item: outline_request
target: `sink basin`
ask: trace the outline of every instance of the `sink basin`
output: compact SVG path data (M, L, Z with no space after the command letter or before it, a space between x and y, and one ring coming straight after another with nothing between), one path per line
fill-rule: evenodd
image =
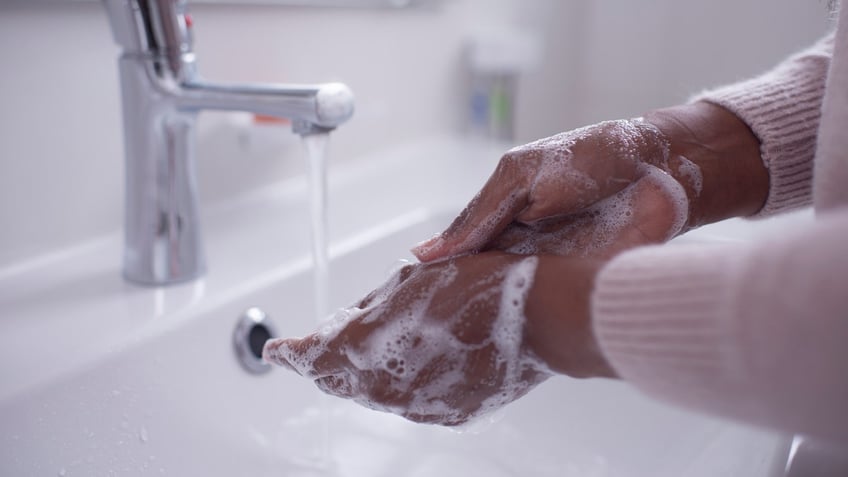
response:
M783 474L790 437L680 410L652 400L622 382L552 378L479 429L462 432L414 423L320 394L309 381L279 368L263 375L247 374L237 361L230 340L239 316L249 307L263 308L280 335L302 335L317 326L313 309L305 178L296 178L244 197L207 207L204 218L210 273L198 282L166 288L144 288L126 284L119 275L120 239L115 234L0 270L0 420L0 476L142 475L267 476L333 475L357 477L404 476L725 476L768 477ZM331 306L348 305L382 282L398 259L409 258L408 247L442 228L488 176L502 149L443 137L398 148L330 170ZM697 231L694 239L746 239L731 222ZM330 464L316 463L316 457L327 452ZM766 232L775 224L761 223L753 228Z

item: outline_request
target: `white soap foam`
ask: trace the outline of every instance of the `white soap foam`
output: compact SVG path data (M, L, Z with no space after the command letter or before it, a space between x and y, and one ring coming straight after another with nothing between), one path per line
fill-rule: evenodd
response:
M596 190L598 186L595 180L588 175L574 167L572 149L579 139L583 139L589 127L562 133L514 148L507 153L507 157L521 158L513 160L518 166L521 175L532 176L528 191L531 198L539 194L540 189L561 190L568 188L586 190Z
M316 343L305 356L296 356L284 345L265 350L272 360L289 362L303 375L316 377L313 363L328 351L327 344L356 319L367 325L383 318L364 344L333 349L343 353L354 369L318 380L319 388L334 394L342 394L370 408L446 424L456 424L488 414L523 395L551 374L544 363L522 348L525 300L536 270L537 258L529 257L465 289L475 291L452 317L429 317L435 292L450 286L460 272L452 262L447 264L437 280L414 296L406 296L406 310L394 313L391 319L381 316L380 305L395 295L407 274L400 268L374 295L364 309L354 308L342 310L320 329ZM512 152L527 152L528 167L537 167L532 187L547 183L562 187L578 185L588 192L597 189L599 185L582 171L576 169L571 161L572 147L580 140L594 140L597 136L596 128L603 128L609 149L621 159L634 162L641 180L650 180L668 194L675 206L675 229L679 230L686 222L688 205L683 187L666 173L668 154L667 143L656 128L639 120L608 122L540 140ZM510 251L527 254L537 253L543 244L546 250L556 242L564 254L580 250L587 254L610 243L633 220L634 188L632 184L581 212L580 219L553 229L544 221L524 227L534 239L518 241ZM469 381L465 371L470 359L483 351L491 351L493 373L489 381L478 385L497 389L472 410L462 404ZM493 307L498 311L489 336L481 342L467 343L460 339L455 328L474 307ZM484 246L492 232L527 191L516 191L508 196L468 240L478 247ZM360 376L372 376L376 372L391 376L376 397L360 381ZM652 150L655 157L641 157L642 150Z
M610 246L626 226L632 222L633 210L633 197L634 187L630 186L612 196L598 202L585 211L571 218L559 218L525 226L516 226L504 235L503 240L514 243L506 248L506 252L529 255L541 253L553 253L561 255L593 256Z
M611 196L598 202L585 211L572 217L558 218L529 225L516 224L506 231L500 239L508 252L529 255L544 253L579 256L594 256L601 255L618 241L625 229L634 225L637 188L635 184ZM661 190L672 205L672 223L665 237L657 237L658 240L667 240L678 234L683 228L688 218L688 199L682 186L668 174L654 166L646 166L641 180L650 182Z
M695 193L695 197L699 197L702 191L703 185L703 178L701 170L699 166L685 157L683 156L678 156L679 164L677 165L678 173L682 179L686 180Z
M470 295L457 311L449 316L433 316L433 309L441 304L432 302L436 293L450 287L459 273L454 264L444 265L444 270L428 288L409 298L406 309L382 321L363 344L333 350L342 353L355 369L318 380L319 387L332 394L344 395L369 408L443 424L456 424L488 414L521 396L548 376L544 364L523 349L524 305L535 274L538 258L527 257L465 288ZM296 359L284 344L270 353L289 361L304 375L313 376L312 363L327 351L326 344L365 310L347 310L329 326L330 331L319 335L321 342L306 355ZM478 385L485 389L492 388L493 394L471 409L466 401L469 381L480 377L465 374L482 353L491 353L493 374ZM482 340L463 341L461 327L478 306L497 312ZM391 376L387 383L383 378L376 396L358 378L383 372ZM369 305L371 321L377 320L382 311L376 305ZM398 396L398 401L383 396Z
M505 197L489 215L483 218L473 229L469 230L466 237L459 246L462 250L469 251L477 251L489 241L495 232L497 228L504 220L508 220L507 215L516 208L516 204L521 198L523 194L521 191L513 191ZM439 244L434 243L431 247L426 247L421 250L428 251L434 246ZM479 193L472 201L472 203L480 200Z
M651 165L667 172L671 145L659 129L640 118L626 120L607 121L551 136L509 150L504 156L495 174L507 173L511 176L526 177L527 183L503 198L494 210L470 231L459 247L465 251L476 251L486 246L494 237L498 225L511 219L532 222L566 214L575 214L597 205L599 196L623 190L644 175L645 167ZM579 149L584 154L596 154L595 160L613 160L617 162L613 167L622 176L594 177L590 174L591 163L586 163L587 156L576 158L574 151ZM529 200L526 210L515 211L519 200ZM479 193L472 201L472 210L480 198ZM425 252L440 242L421 249ZM517 217L505 217L512 212ZM607 229L613 228L614 224L610 223ZM462 216L457 220L468 220Z
M573 213L594 202L600 191L622 189L638 177L594 177L575 165L574 151L579 144L584 154L597 154L596 160L610 160L619 163L615 168L627 174L628 167L635 175L645 163L668 170L669 142L656 127L640 119L608 121L552 136L513 149L506 155L524 175L531 176L529 196L533 200L545 199L545 195L554 196L566 191L577 196L574 203L564 204L571 209L557 211L557 213ZM584 163L581 167L585 168L590 166ZM603 180L603 188L598 181Z
M668 240L674 237L682 231L688 221L689 213L689 199L683 186L673 177L667 172L656 167L648 166L643 180L649 180L661 188L665 194L665 197L669 199L673 207L674 219L666 237L662 240Z
M538 257L528 257L511 268L504 279L501 289L500 303L498 316L493 326L492 339L498 352L497 358L505 367L503 381L500 386L501 392L488 397L482 404L473 417L477 418L490 413L517 399L525 394L533 387L550 376L543 371L546 367L535 355L525 352L522 345L526 319L524 309L527 296L532 285L538 263ZM534 376L533 381L528 381L526 376Z
M657 237L658 240L667 240L678 234L684 227L688 219L689 204L685 189L668 172L668 157L667 142L660 136L652 139L662 146L649 163L642 157L634 165L637 179L618 192L593 204L586 209L577 213L538 221L529 225L514 223L502 234L494 246L516 254L554 253L564 255L587 256L601 255L619 239L626 228L634 225L635 216L634 208L639 198L637 184L643 186L648 183L659 189L672 206L672 223L665 237ZM634 143L640 141L638 134L649 134L656 129L646 123L638 128L625 122L613 122L604 126L615 129L616 142L626 150L628 142ZM699 185L700 171L696 165L689 163L688 171L694 185ZM638 184L639 181L649 181L644 184ZM641 131L637 134L634 129Z

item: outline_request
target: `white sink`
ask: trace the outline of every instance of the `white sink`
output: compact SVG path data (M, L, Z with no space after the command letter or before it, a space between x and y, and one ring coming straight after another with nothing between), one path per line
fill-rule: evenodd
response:
M207 208L204 223L210 269L203 281L164 289L142 288L124 283L119 271L120 241L116 234L0 271L0 476L203 475L208 477L322 475L309 467L310 456L322 448L325 421L330 427L330 456L340 477L457 476L782 476L789 437L679 410L653 401L621 382L553 378L505 410L498 421L478 432L461 434L444 428L414 424L333 398L322 398L309 381L278 368L260 377L246 373L235 359L230 339L238 316L250 306L264 309L281 335L302 335L315 327L312 303L305 179L298 178L232 202ZM498 158L499 149L441 138L386 152L330 171L332 306L348 305L380 283L398 258L410 257L407 248L440 229L485 180ZM696 232L702 237L741 238L732 222ZM754 229L767 231L774 223L758 223Z

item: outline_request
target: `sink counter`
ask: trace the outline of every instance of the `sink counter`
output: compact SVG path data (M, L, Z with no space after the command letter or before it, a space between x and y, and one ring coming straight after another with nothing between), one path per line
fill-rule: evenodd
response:
M163 289L126 284L120 273L121 236L115 233L0 270L0 419L0 475L213 475L332 475L310 464L313 452L322 446L320 429L329 426L335 475L355 477L505 475L686 476L729 475L773 477L786 461L788 437L668 407L643 396L623 382L554 378L504 410L500 419L478 434L459 434L438 427L417 425L337 399L320 398L311 382L278 368L263 376L247 375L236 362L230 339L239 314L256 305L266 311L280 335L301 335L315 328L306 179L298 177L236 199L206 206L202 217L209 269L204 279ZM399 258L411 258L408 248L442 229L483 184L505 148L444 137L405 145L329 168L331 308L348 305L381 283ZM699 240L752 240L793 223L811 220L807 212L780 221L761 221L740 227L740 221L726 221L686 235Z

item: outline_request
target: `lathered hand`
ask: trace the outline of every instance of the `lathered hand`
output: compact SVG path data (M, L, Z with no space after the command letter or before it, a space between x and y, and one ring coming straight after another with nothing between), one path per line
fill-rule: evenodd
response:
M562 262L558 257L529 257L493 252L433 263L408 266L353 308L342 311L330 325L301 339L280 339L267 342L264 352L265 360L287 367L312 380L327 393L353 400L373 409L395 413L417 422L458 425L514 401L555 372L565 372L579 376L612 374L596 347L588 323L588 298L595 267ZM571 278L563 281L561 273L571 273Z
M416 256L423 261L494 249L523 253L544 253L607 258L625 249L644 244L663 242L689 229L728 218L753 214L763 206L768 190L768 175L760 158L758 142L748 127L732 113L719 106L705 102L697 102L647 113L645 119L610 121L564 133L516 148L506 153L483 188L444 232L412 249Z
M685 189L669 173L669 144L663 134L650 124L638 119L606 122L564 133L515 148L504 155L488 182L446 231L412 250L423 261L490 249L497 249L526 254L549 253L564 255L607 257L624 248L640 244L666 241L682 230L688 216L688 201Z

